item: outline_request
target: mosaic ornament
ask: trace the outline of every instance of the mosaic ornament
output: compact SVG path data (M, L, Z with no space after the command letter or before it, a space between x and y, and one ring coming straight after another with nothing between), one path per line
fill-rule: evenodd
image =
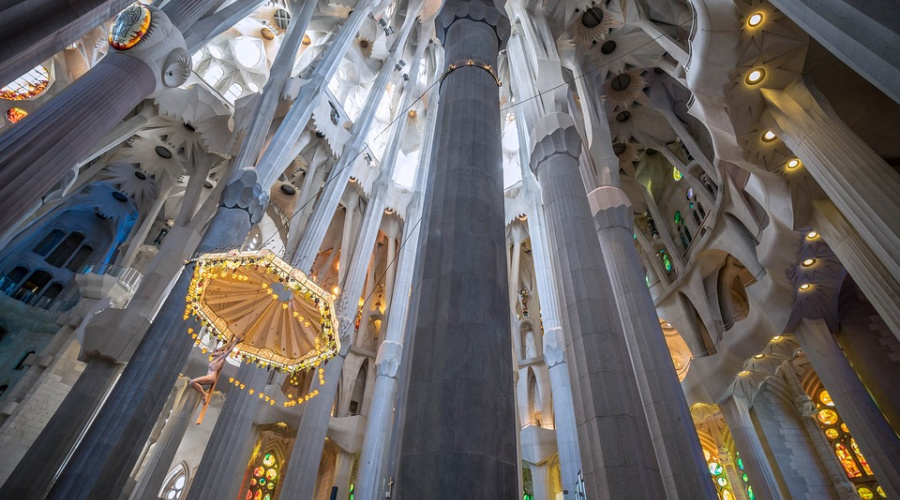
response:
M118 50L122 51L130 49L137 45L147 33L151 23L151 12L147 7L136 3L123 10L116 18L110 30L108 39L110 46Z

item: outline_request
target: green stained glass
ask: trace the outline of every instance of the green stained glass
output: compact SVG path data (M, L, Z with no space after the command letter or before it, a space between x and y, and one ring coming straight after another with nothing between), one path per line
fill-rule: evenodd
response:
M723 477L718 477L717 480L717 482L720 487L725 487L727 484L727 480Z
M721 474L722 474L723 470L722 465L717 462L710 462L709 465L709 469L710 473L717 476Z
M674 220L676 224L681 224L683 221L682 215L680 211L676 211L674 215Z
M736 462L740 470L744 471L744 465L741 457L738 457Z
M743 473L741 477L742 477L742 479L745 483L749 481L748 475L745 473Z
M747 492L749 500L756 500L752 488L752 486L748 486L747 488Z

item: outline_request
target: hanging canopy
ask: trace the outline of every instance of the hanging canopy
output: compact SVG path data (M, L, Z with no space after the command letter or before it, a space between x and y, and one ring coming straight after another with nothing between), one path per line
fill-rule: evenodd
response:
M246 360L290 372L302 371L317 366L333 357L339 348L337 332L338 324L334 309L334 295L323 290L302 272L291 267L268 250L204 254L193 260L196 265L187 298L186 316L192 314L217 337L227 343L237 338L234 350Z

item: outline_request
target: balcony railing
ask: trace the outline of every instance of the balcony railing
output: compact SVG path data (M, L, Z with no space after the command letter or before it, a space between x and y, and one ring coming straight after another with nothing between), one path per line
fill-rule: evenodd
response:
M95 274L106 275L117 278L120 283L131 290L135 290L140 284L143 278L142 274L133 268L110 264L101 263L87 266L83 269L81 274Z
M6 275L0 272L0 292L14 299L30 306L52 311L68 311L78 303L79 299L77 291L74 287L67 287L68 291L54 297L43 296L40 291L36 292L20 286L21 284L11 279ZM112 264L93 264L83 268L81 274L94 274L111 276L117 279L120 284L131 291L136 290L143 278L142 274L133 268L120 266Z

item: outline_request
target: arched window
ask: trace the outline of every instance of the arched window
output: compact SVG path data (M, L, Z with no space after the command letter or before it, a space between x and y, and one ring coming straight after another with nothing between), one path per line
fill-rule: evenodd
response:
M359 371L354 385L349 408L350 415L357 415L361 413L367 377L368 360L363 362L363 363Z
M542 426L542 406L543 408L540 392L537 383L536 377L533 370L529 367L528 384L528 403L529 419L532 424L539 427Z
M48 298L52 299L57 298L62 291L64 287L61 283L53 283L46 288L42 294L42 296Z
M55 267L62 267L69 259L85 238L83 234L76 232L69 234L50 254L46 259L49 264Z
M49 283L52 277L49 273L41 270L32 273L17 290L13 298L26 302L34 296L39 293L41 289Z
M66 266L66 268L76 273L81 272L93 252L93 248L88 245L82 245L75 254Z
M65 235L60 229L55 229L48 234L34 247L33 252L45 257L52 249L56 247Z
M245 496L240 498L244 498L252 500L270 500L274 498L279 485L282 462L278 454L274 450L270 450L251 463L251 478Z
M42 65L38 65L23 75L11 82L0 90L0 99L11 100L22 100L31 99L38 96L46 90L50 83L49 72L47 68Z
M22 266L18 266L12 270L7 276L10 281L17 284L26 276L28 272L27 268Z
M224 70L219 66L215 64L209 66L203 77L207 84L214 87L221 79L224 75Z
M243 91L243 87L239 83L235 82L230 85L225 94L225 98L232 103L239 98Z
M184 497L188 480L187 473L187 469L183 463L178 465L169 472L164 483L165 485L162 490L161 497L166 500L180 500Z
M20 360L17 364L14 369L17 370L22 370L24 369L26 365L25 364L27 359L30 355L35 354L35 350L33 350L26 352L20 359Z

